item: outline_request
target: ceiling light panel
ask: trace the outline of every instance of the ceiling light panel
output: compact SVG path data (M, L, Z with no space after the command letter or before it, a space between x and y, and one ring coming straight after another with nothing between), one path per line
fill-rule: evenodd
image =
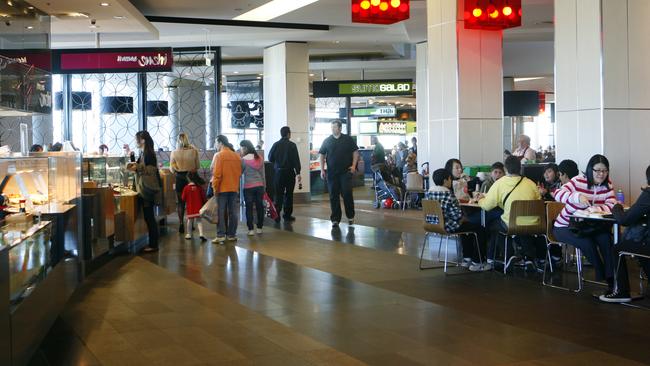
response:
M308 5L309 5L319 0L273 0L234 18L234 20L253 21L267 21L291 12Z

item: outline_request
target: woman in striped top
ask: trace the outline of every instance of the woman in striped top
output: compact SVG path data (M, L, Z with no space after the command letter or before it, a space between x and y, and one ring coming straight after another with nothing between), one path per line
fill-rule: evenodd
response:
M572 178L568 183L554 193L555 200L566 204L554 224L554 234L559 241L579 248L589 261L595 267L597 281L606 279L610 287L613 287L614 263L611 251L612 242L609 230L602 230L587 236L574 233L569 228L569 217L579 210L585 210L589 212L611 212L612 207L616 204L616 198L609 179L609 161L604 155L594 155L589 161L585 173Z

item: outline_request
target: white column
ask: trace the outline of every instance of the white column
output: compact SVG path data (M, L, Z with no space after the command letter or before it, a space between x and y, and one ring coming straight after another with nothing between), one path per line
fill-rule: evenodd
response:
M418 163L421 164L428 161L430 156L429 151L429 137L428 102L428 88L427 63L427 43L423 42L416 45L416 84L417 124L418 154Z
M502 97L503 93L502 76L502 31L464 30L462 1L454 0L427 0L428 38L428 55L427 59L429 84L429 152L432 170L442 166L447 159L456 157L461 159L465 165L489 164L502 159L503 132Z
M650 83L650 70L647 66L647 61L650 57L650 25L646 23L650 13L650 2L642 0L555 0L556 24L555 41L557 148L558 159L574 159L583 170L592 154L603 153L610 161L610 175L615 187L624 191L627 197L634 199L640 194L639 187L645 183L645 170L649 162L650 148L650 128L647 123L650 118L650 92L647 87Z
M272 144L280 139L280 129L284 126L289 126L292 133L292 141L297 145L302 168L303 187L302 191L295 189L296 200L308 200L310 191L309 172L309 70L308 44L303 43L284 42L264 49L264 131L265 151L267 155Z

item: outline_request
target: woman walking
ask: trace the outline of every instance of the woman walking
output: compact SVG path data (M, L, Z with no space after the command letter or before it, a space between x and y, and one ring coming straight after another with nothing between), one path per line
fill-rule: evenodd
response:
M170 169L175 175L175 189L177 197L177 212L179 220L179 233L184 233L185 229L184 224L184 220L185 204L181 197L183 190L189 183L188 174L197 172L200 166L198 150L190 144L187 134L180 132L177 142L177 149L171 153L170 164Z
M242 160L242 164L244 180L244 188L245 210L249 237L255 234L262 234L263 223L265 214L264 213L263 199L265 183L264 160L257 152L251 142L247 140L240 141ZM257 218L256 225L257 227L254 232L254 223L253 206L255 206Z

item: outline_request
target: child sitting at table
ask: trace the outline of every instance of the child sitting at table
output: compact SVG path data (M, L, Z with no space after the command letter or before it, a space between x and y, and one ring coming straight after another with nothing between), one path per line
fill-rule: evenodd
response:
M185 203L186 209L186 224L187 232L184 238L189 240L192 239L194 223L198 229L201 242L207 241L204 235L203 227L200 212L200 210L206 201L206 196L202 187L198 183L202 180L196 172L191 172L187 175L189 182L184 188L181 195L181 199Z
M503 163L499 162L492 163L490 174L481 185L480 190L481 193L487 193L491 187L494 183L505 175L505 168Z
M450 233L463 232L476 232L478 239L481 253L485 253L486 241L484 228L482 226L466 221L459 203L452 190L452 175L447 169L438 169L433 174L433 180L434 184L426 194L426 199L439 201L443 212L445 224L445 230ZM476 251L474 240L471 236L463 236L462 239L463 256L462 267L469 268L474 271L482 271L484 267L479 263L483 260Z
M543 180L539 186L539 191L541 196L544 201L555 201L553 194L563 185L558 176L558 166L553 163L549 163L545 168L543 175Z

